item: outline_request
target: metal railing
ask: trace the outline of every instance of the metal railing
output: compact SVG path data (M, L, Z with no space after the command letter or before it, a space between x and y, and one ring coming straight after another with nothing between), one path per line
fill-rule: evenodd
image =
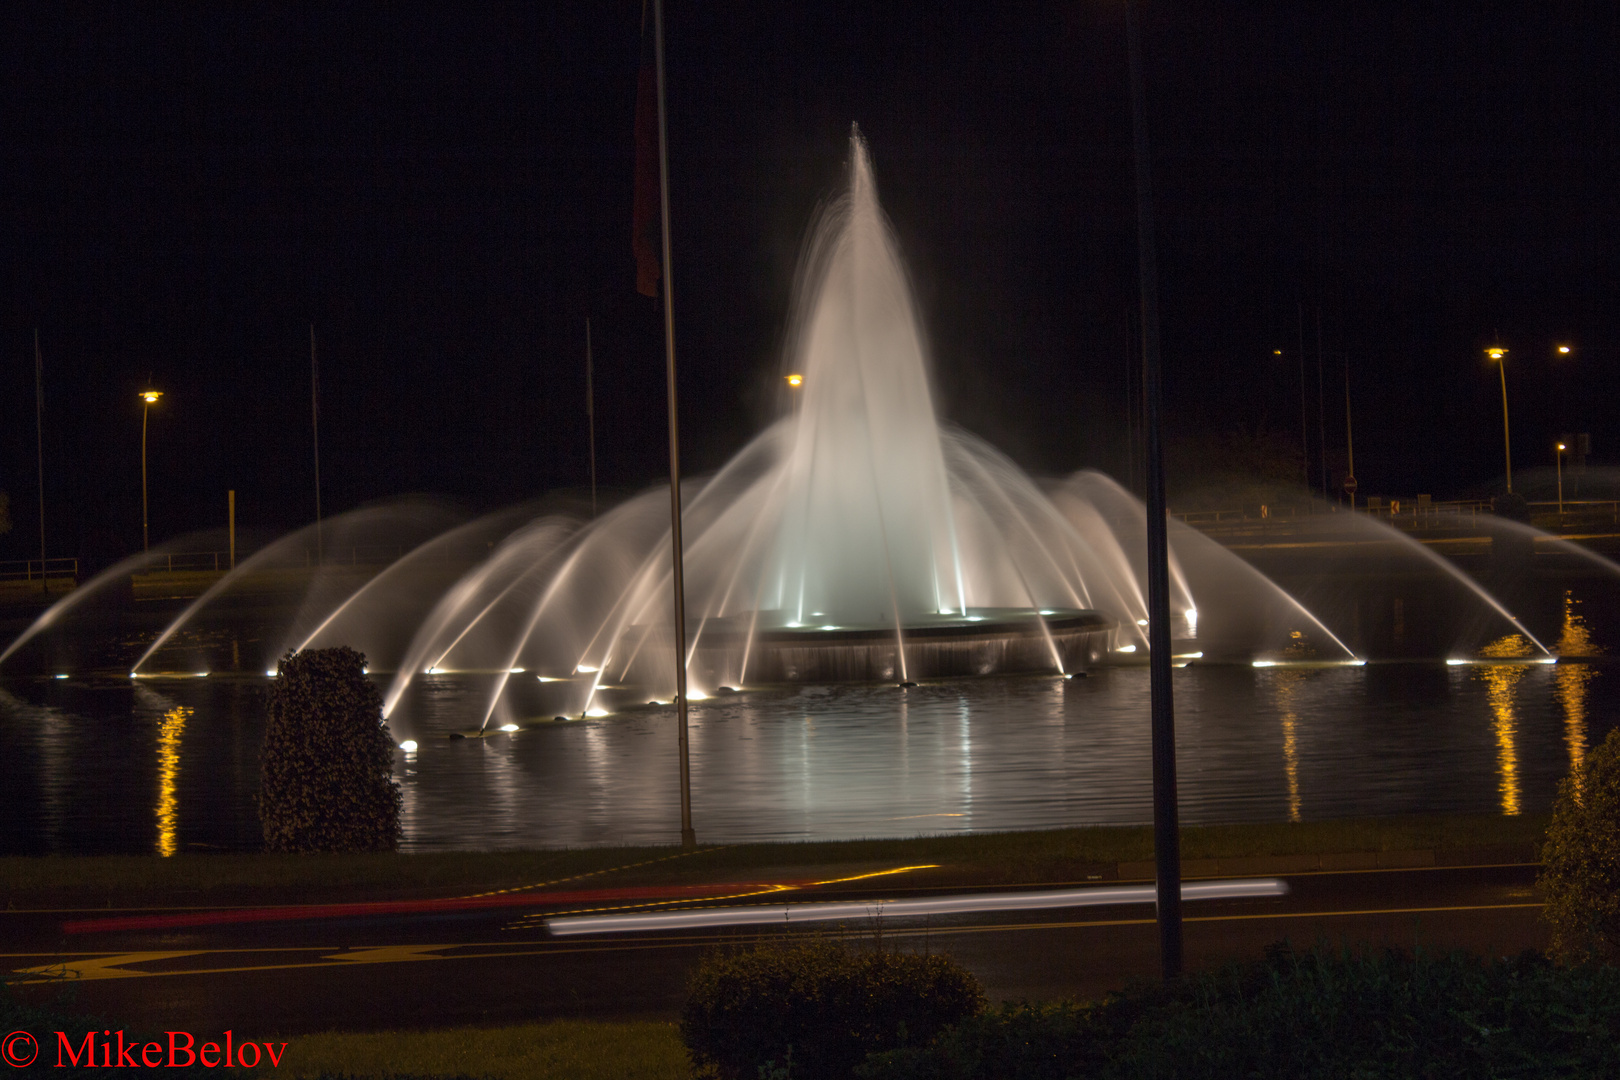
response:
M45 579L78 578L78 558L54 558L43 560L28 560L0 561L0 581L38 581Z

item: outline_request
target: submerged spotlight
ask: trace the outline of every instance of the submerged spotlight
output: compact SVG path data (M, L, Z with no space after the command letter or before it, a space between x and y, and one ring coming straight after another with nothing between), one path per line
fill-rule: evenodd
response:
M508 723L499 728L500 731L509 733L519 731L519 726L514 723Z
M405 740L399 744L399 748L407 754L415 752L418 748L417 742L413 740Z

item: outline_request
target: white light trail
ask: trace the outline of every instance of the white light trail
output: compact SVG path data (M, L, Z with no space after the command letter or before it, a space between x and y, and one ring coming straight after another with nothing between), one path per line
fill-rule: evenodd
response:
M994 893L885 901L865 901L746 906L641 914L566 917L546 920L545 926L553 935L564 936L774 923L789 924L879 917L898 918L939 914L964 914L1124 904L1153 903L1157 897L1154 885L1011 893ZM1288 885L1279 879L1251 879L1182 884L1182 900L1223 899L1279 896L1288 894Z

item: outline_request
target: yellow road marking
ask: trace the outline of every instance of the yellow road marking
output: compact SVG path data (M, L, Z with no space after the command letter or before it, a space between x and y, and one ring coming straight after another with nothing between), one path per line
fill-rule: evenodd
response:
M301 969L345 967L368 963L398 963L437 960L511 959L521 957L695 947L720 941L735 941L735 936L705 935L667 936L632 942L621 941L592 947L552 946L540 941L377 946L324 956L314 961L176 970L146 971L120 969L123 965L182 956L283 951L325 951L321 949L255 949L128 953L81 961L18 969L12 974L39 974L42 978L16 980L20 983L57 981L71 976L81 982L112 978L193 976ZM1495 904L1292 912L1268 912L1188 917L1184 921L1194 923L1472 912L1540 908L1540 903ZM934 936L1109 927L1155 924L1153 918L1116 919L907 929L890 931L895 936ZM448 950L498 950L442 955ZM41 953L0 955L37 958Z

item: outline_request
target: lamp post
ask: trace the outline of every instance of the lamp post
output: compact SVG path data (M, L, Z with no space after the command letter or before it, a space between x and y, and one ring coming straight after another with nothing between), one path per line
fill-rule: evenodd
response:
M1559 523L1562 527L1563 503L1561 472L1561 456L1567 447L1564 443L1558 442L1555 449L1555 462L1557 481L1557 488Z
M804 381L803 374L793 373L784 377L792 399L792 413L797 416L801 399L800 391Z
M1498 346L1493 346L1485 350L1488 357L1497 364L1501 381L1504 429L1504 439L1506 474L1506 489L1508 494L1512 494L1511 475L1511 448L1509 432L1508 402L1505 378L1505 359L1508 349Z
M148 507L147 488L147 422L150 406L158 401L162 395L161 391L148 389L143 391L139 395L143 402L142 438L141 443L142 511L143 553L149 549Z

